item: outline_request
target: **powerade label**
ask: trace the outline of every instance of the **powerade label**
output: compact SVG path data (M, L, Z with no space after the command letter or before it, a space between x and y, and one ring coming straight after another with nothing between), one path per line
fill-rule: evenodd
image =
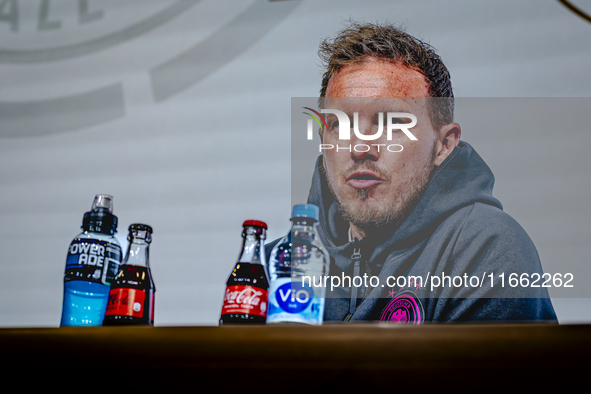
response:
M121 261L121 250L120 246L107 241L92 239L84 239L76 238L72 242L68 250L65 273L65 282L73 280L84 280L108 285L115 280Z
M307 284L305 285L296 281L292 282L290 278L281 278L272 282L269 291L269 309L267 319L267 323L292 322L310 324L321 324L323 319L324 299L315 297L314 289Z
M267 290L250 286L241 285L227 286L221 314L247 314L265 317L267 313Z
M136 317L141 318L143 315L145 304L146 291L142 290L126 288L118 288L110 291L107 307L105 315L107 316L112 315L118 315ZM153 316L153 311L150 311L150 316Z

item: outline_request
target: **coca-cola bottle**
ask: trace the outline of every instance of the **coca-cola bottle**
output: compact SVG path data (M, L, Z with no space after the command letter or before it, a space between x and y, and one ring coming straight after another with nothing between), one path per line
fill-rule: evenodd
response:
M129 226L128 239L129 243L126 255L114 283L112 282L103 325L143 324L150 325L154 323L154 303L155 287L149 264L149 246L151 242L152 229L149 225L135 223Z
M264 222L255 220L248 220L243 223L244 230L242 234L243 240L243 247L237 262L226 283L226 290L221 313L220 324L247 323L264 324L266 320L267 308L267 298L268 282L265 265L265 256L263 244L266 237L267 226Z

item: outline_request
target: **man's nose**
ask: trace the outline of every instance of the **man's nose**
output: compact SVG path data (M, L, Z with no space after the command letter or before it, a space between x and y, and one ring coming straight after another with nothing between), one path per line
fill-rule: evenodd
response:
M377 161L379 158L385 146L383 139L385 132L382 132L382 135L376 139L367 140L359 137L352 128L351 133L351 156L354 161L361 161L366 160ZM358 122L357 129L361 135L370 137L378 133L378 125L375 125L371 119L360 118Z

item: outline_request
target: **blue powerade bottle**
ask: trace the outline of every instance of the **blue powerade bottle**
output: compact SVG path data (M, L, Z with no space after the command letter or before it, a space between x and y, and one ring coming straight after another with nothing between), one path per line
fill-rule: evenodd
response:
M288 323L320 325L323 321L326 288L323 279L328 273L330 258L317 233L316 228L319 215L319 208L311 203L293 206L292 220L292 227L289 233L278 242L271 252L269 267L270 283L268 295L268 302L267 323Z
M74 238L69 247L66 262L64 281L64 293L61 326L100 326L103 322L110 290L110 284L116 277L121 261L121 247L114 236L117 226L117 217L113 215L113 198L108 195L96 195L90 211L84 214L82 227L83 232Z

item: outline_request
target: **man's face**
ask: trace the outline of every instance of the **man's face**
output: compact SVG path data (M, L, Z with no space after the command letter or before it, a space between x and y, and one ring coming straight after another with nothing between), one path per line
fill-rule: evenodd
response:
M332 144L336 148L323 151L324 165L329 184L340 205L345 217L358 228L366 231L389 224L397 224L404 214L420 196L426 185L433 170L438 134L431 125L427 104L429 93L427 80L419 71L395 62L370 59L364 62L344 66L329 81L326 92L325 108L341 110L349 115L352 128L354 111L359 114L359 132L363 134L375 134L379 124L378 113L383 112L384 132L379 139L371 141L360 140L351 130L350 140L338 140L339 129L336 116L329 114L326 118L328 130L320 135L323 144ZM391 141L386 139L386 112L404 112L416 115L418 125L409 129L418 141L412 141L401 131L393 131ZM362 152L350 151L341 148L358 144L369 145L370 150ZM386 148L394 143L403 146L402 152L391 152ZM400 118L400 122L409 123L410 119ZM391 150L400 150L392 146ZM368 150L364 147L357 150Z

